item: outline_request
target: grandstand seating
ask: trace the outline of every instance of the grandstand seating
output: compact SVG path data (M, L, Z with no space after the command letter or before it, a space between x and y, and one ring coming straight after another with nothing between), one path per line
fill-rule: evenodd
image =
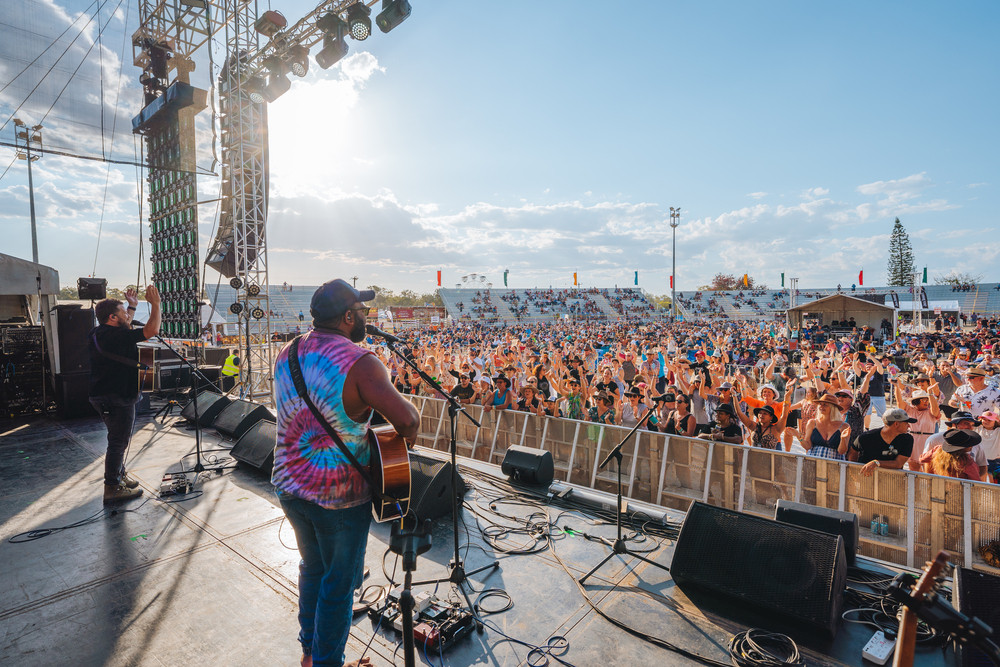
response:
M618 319L624 316L663 317L664 313L656 310L639 288L592 288L490 289L483 288L441 288L440 294L448 314L456 321L538 322L553 321L567 315L573 318L602 319ZM686 320L713 318L749 320L768 320L782 317L790 304L789 290L684 291L677 291L678 310ZM304 330L310 324L309 305L316 286L294 286L292 291L284 290L282 285L271 285L269 289L273 331L291 331L301 325ZM924 285L929 301L957 301L962 313L1000 314L1000 283L983 283L958 291L947 285ZM216 309L232 323L236 319L227 309L235 298L235 291L225 283L221 283L216 298L216 287L210 283L206 288L208 298L216 305ZM890 291L896 291L902 301L912 300L907 288L875 287L839 290L845 295L878 300L881 304ZM799 289L796 301L799 305L839 292L834 288ZM304 323L298 320L298 312L304 313Z

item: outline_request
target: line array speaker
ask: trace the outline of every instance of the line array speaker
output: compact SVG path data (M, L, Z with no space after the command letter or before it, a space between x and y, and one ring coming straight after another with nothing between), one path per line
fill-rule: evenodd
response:
M239 439L230 451L231 455L238 461L248 464L269 474L272 470L274 459L274 450L276 442L276 422L262 419L253 424Z
M267 407L240 399L232 402L223 408L218 414L211 426L224 436L236 442L253 424L263 419L275 421L274 417Z
M195 408L197 407L198 420L201 427L206 427L212 424L223 409L230 404L231 399L217 392L211 391L201 391L196 394L197 404L192 400L187 403L181 412L181 417L193 424L195 417Z
M846 581L846 558L844 553L843 538L694 501L688 512L677 540L671 565L671 576L681 588L692 585L753 609L779 615L790 621L821 629L831 638L835 635L841 612ZM759 614L760 623L768 620L769 614Z

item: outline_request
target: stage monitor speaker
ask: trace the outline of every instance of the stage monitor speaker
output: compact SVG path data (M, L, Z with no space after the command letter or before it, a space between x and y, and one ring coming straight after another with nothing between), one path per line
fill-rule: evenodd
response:
M89 401L89 394L90 376L89 372L79 372L75 373L60 373L55 376L56 384L56 393L57 413L60 418L69 419L99 416L97 412Z
M276 424L272 421L262 419L251 426L239 439L230 451L232 457L241 462L248 464L269 474L273 467L274 450L276 442Z
M83 372L89 372L91 367L88 335L93 328L97 326L94 311L89 308L83 308L76 304L62 305L56 307L56 329L58 344L59 364L59 372L63 374L71 374Z
M224 436L236 442L252 426L257 422L263 419L275 421L274 417L267 407L241 399L233 401L219 412L211 426Z
M191 423L195 422L195 408L197 408L199 426L204 427L210 426L222 410L231 403L231 399L217 392L211 391L204 391L196 393L197 406L193 399L185 405L181 412L181 417Z
M998 643L996 635L1000 629L1000 577L995 575L962 567L955 568L952 601L959 612L970 617L976 617L991 627L995 632L994 643ZM966 644L961 647L962 667L986 667L994 664L980 649Z
M165 361L156 363L156 386L159 391L163 393L171 393L187 389L191 386L191 369L180 360Z
M677 539L670 568L673 579L682 588L692 585L752 609L755 616L763 621L771 614L783 616L792 623L822 630L831 638L835 635L843 604L847 570L843 538L694 501L688 512Z
M544 450L515 445L508 447L501 465L501 471L513 481L531 485L543 485L548 486L554 479L554 466L551 452Z
M835 535L839 535L844 539L845 553L848 565L854 565L856 558L859 541L859 523L857 515L853 513L812 506L807 504L794 502L782 499L777 501L775 512L775 520Z
M88 278L82 277L78 279L78 298L82 300L101 300L106 298L107 279L97 278Z
M411 495L410 508L420 520L434 519L451 515L452 507L451 495L452 485L452 465L450 461L442 461L417 454L410 450L411 482ZM458 496L460 501L466 490L464 480L459 476L459 489Z

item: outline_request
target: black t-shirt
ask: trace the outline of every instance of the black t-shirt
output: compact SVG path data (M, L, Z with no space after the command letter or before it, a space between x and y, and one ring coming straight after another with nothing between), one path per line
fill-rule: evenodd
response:
M885 393L885 374L876 372L873 373L869 382L869 395L873 397L884 397Z
M143 330L119 327L103 324L92 330L88 337L88 345L91 363L90 390L90 397L116 396L126 399L135 398L139 395L138 372L137 364L139 357L137 343L147 340ZM136 362L132 365L127 365L122 361L113 360L99 353L94 344L94 337L103 352Z
M713 433L717 433L721 432L722 436L726 438L738 437L742 437L742 430L740 424L734 419L730 420L729 425L723 428L717 428L713 430Z
M517 410L535 412L542 403L536 398L532 399L529 403L523 398L518 401L517 406Z
M461 384L454 387L450 392L451 395L460 399L468 399L474 397L475 390L471 383L465 386Z
M866 463L873 460L888 461L895 461L897 457L901 455L909 457L911 455L914 442L913 436L908 433L901 434L895 437L891 443L886 443L881 435L881 429L877 428L866 431L857 437L852 444L852 448L859 452L858 463Z

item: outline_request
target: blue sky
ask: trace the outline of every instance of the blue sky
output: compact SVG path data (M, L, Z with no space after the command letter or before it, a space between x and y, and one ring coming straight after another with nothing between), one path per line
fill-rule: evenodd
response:
M269 229L271 281L312 285L337 276L359 275L359 283L430 292L439 268L448 287L470 272L485 274L498 286L507 267L512 286L571 285L574 270L584 285L630 284L637 269L642 288L667 293L671 259L668 208L683 208L677 235L677 288L690 290L720 272L751 275L777 288L782 271L805 287L850 284L864 267L867 285L884 284L888 236L897 215L909 232L919 267L928 266L931 277L961 270L999 281L997 132L1000 7L995 2L683 3L510 2L505 4L411 0L414 14L395 31L351 44L349 58L326 72L314 65L270 109L272 189ZM59 269L63 285L95 271L117 285L135 280L139 249L134 170L47 156L35 165L41 261ZM17 114L38 123L75 66L84 60L76 79L44 121L47 144L100 155L99 57L104 54L105 130L119 109L113 157L131 160L134 149L127 122L138 110L138 70L117 56L136 24L137 8L112 0L101 16L119 7L98 48L82 59L97 31L91 29ZM0 26L0 86L6 84L91 2L87 0L15 0ZM26 173L20 161L0 181L1 251L30 259ZM0 93L0 122L7 120L55 59L50 53ZM200 165L211 167L209 112L200 118ZM272 4L293 22L313 5L297 1ZM213 203L201 207L203 249L212 236ZM217 178L200 178L201 199L217 196ZM193 83L208 86L208 62L202 57ZM0 172L10 163L12 149L0 147ZM0 137L9 142L14 132L8 123Z

